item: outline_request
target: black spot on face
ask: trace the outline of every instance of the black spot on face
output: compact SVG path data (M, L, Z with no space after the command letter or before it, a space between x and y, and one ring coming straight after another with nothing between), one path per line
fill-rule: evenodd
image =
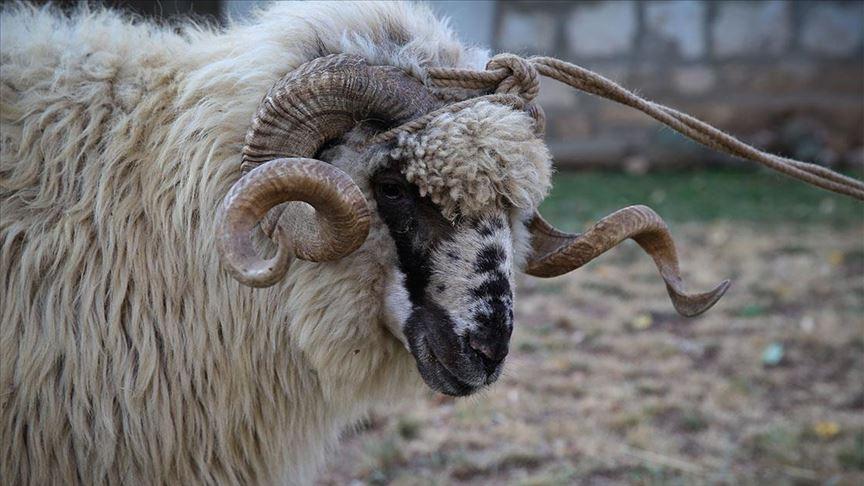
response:
M496 270L491 275L489 279L485 280L478 286L471 290L471 295L476 298L481 299L490 299L501 298L511 296L511 292L510 283L507 277L503 272Z
M478 273L482 273L491 272L497 270L502 263L506 260L505 252L498 245L490 245L482 249L478 255L473 269Z

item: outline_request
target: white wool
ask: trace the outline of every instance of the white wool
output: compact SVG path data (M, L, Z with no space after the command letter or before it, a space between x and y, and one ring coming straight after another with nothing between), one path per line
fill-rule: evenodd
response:
M0 16L0 205L0 291L2 295L0 338L0 477L19 484L169 484L308 483L342 428L367 412L372 404L405 396L422 385L412 357L387 329L382 302L396 254L383 223L375 219L367 242L355 254L333 263L294 262L286 280L266 290L240 286L221 268L213 237L216 208L238 176L244 134L260 99L277 79L307 60L337 51L358 54L375 63L398 65L421 77L426 65L483 68L486 51L465 48L425 7L399 3L274 3L248 24L230 25L225 31L189 24L172 27L131 21L112 11L82 9L69 19L48 7L6 6ZM509 189L517 201L534 201L535 195Z
M401 162L406 179L419 187L421 195L428 195L432 201L440 207L445 217L452 220L458 215L472 216L493 208L502 209L507 205L524 210L535 209L547 194L551 184L551 156L543 142L533 133L533 121L526 113L498 104L482 101L456 112L440 114L417 133L400 134L396 147L390 156Z

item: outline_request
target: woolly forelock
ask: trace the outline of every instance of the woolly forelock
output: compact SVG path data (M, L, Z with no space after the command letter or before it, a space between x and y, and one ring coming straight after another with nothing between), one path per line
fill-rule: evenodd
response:
M416 185L422 196L428 196L441 210L443 215L451 221L458 216L470 217L492 209L503 209L508 205L524 210L534 210L548 193L551 185L551 156L545 144L534 134L532 119L525 113L493 102L481 101L459 111L439 115L418 132L400 134L396 146L389 155L402 164L402 170L408 181Z

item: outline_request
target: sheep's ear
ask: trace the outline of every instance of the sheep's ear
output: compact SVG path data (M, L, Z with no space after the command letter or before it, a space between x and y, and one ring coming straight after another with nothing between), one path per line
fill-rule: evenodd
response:
M661 217L649 207L638 205L621 209L604 218L582 234L574 234L563 232L555 228L536 212L529 224L529 229L532 234L532 253L527 260L525 272L536 277L555 277L579 268L629 238L633 239L654 259L675 308L682 315L688 317L699 315L709 309L723 296L730 286L730 280L725 280L708 292L694 294L686 293L680 274L676 249L667 226Z

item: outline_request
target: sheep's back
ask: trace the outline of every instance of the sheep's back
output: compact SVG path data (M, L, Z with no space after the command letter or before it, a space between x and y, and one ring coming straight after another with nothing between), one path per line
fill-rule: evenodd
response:
M192 302L204 300L188 285L207 268L192 265L196 234L179 234L176 218L182 172L174 165L158 162L175 115L176 73L171 64L172 49L183 46L183 39L153 25L134 25L112 12L80 13L70 20L49 10L21 7L2 16L2 91L0 95L0 130L3 138L0 153L0 275L3 300L0 339L0 429L3 433L0 475L36 485L54 481L110 483L192 477L191 462L176 455L180 449L193 449L180 438L214 426L198 422L188 403L193 386L168 370L195 372L195 347L200 359L208 336L197 336L198 342L184 334L191 320L206 318ZM187 213L190 220L198 212L191 206Z

